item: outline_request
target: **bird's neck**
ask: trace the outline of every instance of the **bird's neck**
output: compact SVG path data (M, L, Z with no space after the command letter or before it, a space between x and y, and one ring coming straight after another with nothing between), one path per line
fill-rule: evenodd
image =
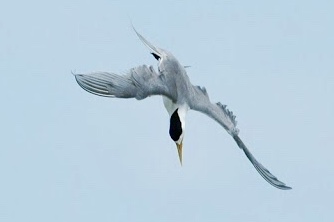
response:
M178 112L179 119L180 118L181 123L183 130L185 127L185 123L186 115L189 109L189 107L185 104L186 105L182 105L176 108L178 109L177 113Z
M178 113L181 120L181 121L184 120L188 110L189 110L189 106L186 104L179 104L173 103L173 101L168 98L164 96L163 97L163 102L166 109L170 117L172 116L176 109L178 109Z

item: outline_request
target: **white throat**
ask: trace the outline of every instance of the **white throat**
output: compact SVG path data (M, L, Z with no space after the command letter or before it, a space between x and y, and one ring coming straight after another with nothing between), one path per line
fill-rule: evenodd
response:
M174 103L168 98L164 96L163 97L163 102L166 109L170 117L173 113L174 113L176 109L178 109L178 113L180 118L183 123L185 119L186 114L189 109L189 107L186 103L184 104L178 104Z

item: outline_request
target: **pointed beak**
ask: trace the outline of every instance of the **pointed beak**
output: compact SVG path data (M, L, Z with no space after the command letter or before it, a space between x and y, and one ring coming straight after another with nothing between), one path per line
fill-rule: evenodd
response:
M176 144L178 152L178 154L181 166L182 166L182 155L183 141L179 144L177 142Z

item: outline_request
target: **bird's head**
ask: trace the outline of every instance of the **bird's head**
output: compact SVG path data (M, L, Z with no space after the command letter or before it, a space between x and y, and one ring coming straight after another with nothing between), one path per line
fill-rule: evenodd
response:
M170 127L169 132L170 136L172 139L176 144L180 162L182 166L182 154L183 142L184 132L185 122L183 113L181 110L177 108L172 114L170 118Z

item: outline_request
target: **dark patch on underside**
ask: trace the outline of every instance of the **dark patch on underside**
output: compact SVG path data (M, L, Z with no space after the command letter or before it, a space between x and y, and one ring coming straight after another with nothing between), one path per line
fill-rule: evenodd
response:
M178 141L182 133L182 130L181 123L180 119L178 115L178 109L176 109L172 115L170 119L170 127L169 132L170 136L175 142Z

